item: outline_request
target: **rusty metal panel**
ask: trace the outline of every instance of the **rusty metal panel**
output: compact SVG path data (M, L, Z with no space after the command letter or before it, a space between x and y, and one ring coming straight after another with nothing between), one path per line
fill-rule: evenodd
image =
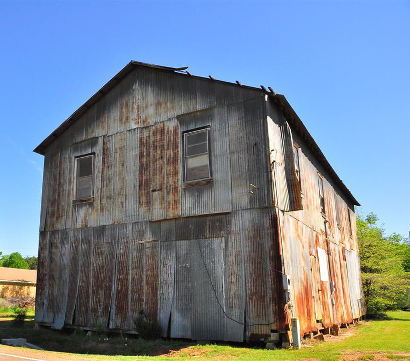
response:
M69 265L68 269L69 275L67 285L67 294L68 294L66 310L65 323L69 325L73 324L74 315L77 299L78 293L81 256L81 229L73 229L70 235L70 250Z
M138 219L138 207L139 171L139 129L133 129L126 132L126 160L125 167L126 165L125 178L126 189L125 208L125 221L130 222L134 221Z
M45 322L45 318L46 314L48 299L48 288L49 266L49 260L48 256L49 250L49 239L48 241L49 233L47 232L40 232L39 238L38 259L38 266L36 286L35 322Z
M147 315L152 319L157 319L158 315L158 296L159 274L158 265L159 267L159 243L156 241L145 243L145 303L144 308Z
M159 269L159 305L158 320L161 326L163 337L167 337L170 324L171 311L174 300L175 292L175 284L176 254L176 241L172 242L160 242Z
M174 301L172 305L171 316L171 329L170 336L174 338L191 338L192 335L191 330L191 321L190 317L192 310L192 293L194 290L191 279L190 262L190 241L178 241L176 251L176 267L175 274L176 280Z
M152 130L151 151L152 156L151 161L151 179L150 190L152 197L152 203L151 220L165 219L165 197L166 193L165 184L166 181L165 176L165 151L165 124L162 122L154 126Z
M114 159L114 136L105 136L103 139L102 161L101 174L101 180L100 203L100 220L101 224L113 224L113 197Z
M91 318L90 325L97 327L107 327L108 323L111 303L111 297L114 269L114 263L115 245L109 237L107 237L107 227L103 226L101 227L94 228L93 232L92 275L92 288L90 318Z
M186 131L209 126L209 135L211 174L212 180L204 184L200 184L184 183L181 192L181 216L189 216L221 212L226 212L231 210L231 188L229 154L229 140L225 109L215 109L215 108L193 113L185 114L178 118L179 125L182 133ZM183 169L183 165L181 165L181 170ZM181 157L183 160L183 153Z
M140 130L139 143L139 180L138 211L140 214L140 219L148 219L150 215L151 209L151 181L152 177L151 172L152 156L151 152L152 136L152 128L145 128Z
M227 224L226 229L227 236L225 238L225 253L224 288L224 307L227 317L225 317L225 323L224 340L229 341L241 342L244 341L245 306L246 302L245 281L245 260L244 247L242 233L242 221L240 212L235 212L227 217L227 222L229 219L229 224Z
M350 303L352 315L353 318L358 318L362 316L362 307L361 305L362 301L362 297L360 279L360 267L359 256L355 250L346 250L346 262L347 266L348 282L350 293Z
M57 247L57 256L54 260L57 270L50 268L50 272L55 272L56 276L56 291L54 295L55 299L53 314L54 314L52 328L59 329L63 327L65 322L66 310L68 295L68 290L67 286L69 278L69 257L70 247L71 231L66 230L58 231Z
M86 228L81 230L80 260L79 269L78 294L75 309L73 322L75 325L84 326L88 325L90 321L91 297L92 285L91 286L92 274L92 262L93 234L92 229Z
M165 144L165 180L164 179L166 198L166 218L174 218L179 216L181 211L181 195L180 180L181 176L180 151L180 130L179 125L176 119L173 119L165 123L165 135L166 139Z
M131 238L130 245L130 310L129 310L132 320L136 319L139 315L140 312L144 310L144 306L145 290L144 286L145 274L145 258L144 245L142 242L142 238L138 237L134 238Z
M127 229L123 224L118 227L118 239L116 243L116 260L115 305L115 315L114 328L119 328L126 329L128 325L129 305L129 295L130 289L129 285L130 271L129 267L130 263L130 244L127 235Z
M119 224L123 222L125 217L125 197L126 183L125 181L126 177L125 166L126 134L123 132L114 135L114 141L113 178L110 180L113 184L112 213L112 223Z

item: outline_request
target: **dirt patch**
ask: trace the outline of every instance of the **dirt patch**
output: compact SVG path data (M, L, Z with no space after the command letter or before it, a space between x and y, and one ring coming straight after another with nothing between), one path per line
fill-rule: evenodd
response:
M231 355L217 355L213 356L209 354L213 352L214 351L207 349L203 348L199 348L195 346L191 346L183 348L182 348L178 350L172 350L166 354L161 355L161 356L170 357L189 356L187 357L204 357L214 359L232 359L237 358L237 356Z
M348 328L340 328L339 330L339 334L340 335L336 336L329 334L327 334L323 335L324 339L324 341L319 340L315 339L304 339L302 342L304 347L312 347L321 342L340 342L344 340L349 337L353 336L356 332L357 331L357 327L361 325L368 325L371 323L362 321L354 325L352 325Z

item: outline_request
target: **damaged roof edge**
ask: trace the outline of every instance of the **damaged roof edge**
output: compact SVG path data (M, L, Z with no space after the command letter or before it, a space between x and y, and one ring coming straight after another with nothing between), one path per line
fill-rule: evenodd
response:
M324 155L319 147L297 114L289 103L284 95L280 94L276 94L271 97L279 107L284 114L288 122L293 130L304 140L311 150L313 154L318 160L324 169L337 185L340 189L348 198L351 203L357 206L360 206L360 204L355 198L350 191L339 177Z
M189 75L190 77L209 81L213 81L233 86L240 86L244 88L260 91L267 95L276 102L283 112L291 126L305 141L331 178L332 178L341 190L354 205L360 206L359 202L355 199L349 190L338 176L323 154L319 147L287 100L284 95L279 94L269 93L260 88L238 84L220 80L212 79L204 77ZM45 139L34 149L34 152L44 155L48 146L66 130L92 106L96 103L125 77L129 73L136 67L147 67L165 71L173 72L182 75L181 71L184 71L188 67L178 67L178 68L155 65L135 61L131 61L122 69L82 105L68 118Z

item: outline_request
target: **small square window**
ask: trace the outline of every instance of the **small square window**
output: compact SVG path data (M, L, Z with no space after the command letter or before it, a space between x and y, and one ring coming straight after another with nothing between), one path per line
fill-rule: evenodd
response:
M203 129L195 130L184 133L184 180L187 182L209 179L211 178L211 173L209 157L209 128L205 128Z
M86 200L92 198L94 189L93 185L94 181L93 177L94 169L94 157L93 153L88 155L82 156L76 158L76 190L75 192L76 196L76 200Z

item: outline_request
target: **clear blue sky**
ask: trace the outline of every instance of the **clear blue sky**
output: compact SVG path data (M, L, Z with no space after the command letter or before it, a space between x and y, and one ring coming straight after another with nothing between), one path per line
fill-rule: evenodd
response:
M361 203L359 213L376 212L384 224L387 233L397 232L407 236L410 226L410 1L326 1L240 2L174 1L170 2L40 1L0 1L0 75L1 166L0 189L0 251L7 253L18 251L25 255L37 255L43 158L31 150L130 60L173 66L190 66L191 73L231 81L240 80L243 84L272 86L276 91L285 94L341 178Z

